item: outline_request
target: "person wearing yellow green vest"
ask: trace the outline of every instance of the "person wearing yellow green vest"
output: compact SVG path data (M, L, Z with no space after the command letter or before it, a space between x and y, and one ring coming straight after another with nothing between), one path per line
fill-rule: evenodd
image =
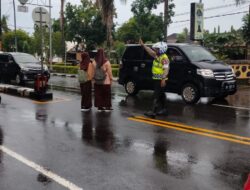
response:
M141 38L139 42L149 55L153 57L154 59L152 66L152 77L154 81L154 98L153 103L152 110L149 111L145 113L145 115L150 117L154 117L157 115L167 115L166 102L166 98L165 91L166 81L168 80L169 66L169 60L167 54L166 56L167 47L168 49L167 43L163 42L158 42L154 44L153 43L152 49L144 44Z

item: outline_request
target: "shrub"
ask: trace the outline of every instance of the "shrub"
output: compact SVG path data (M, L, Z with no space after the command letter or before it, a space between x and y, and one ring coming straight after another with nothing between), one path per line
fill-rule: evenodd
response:
M74 74L77 74L78 66L72 66L56 65L52 65L52 71L56 73ZM112 73L114 77L118 77L119 67L119 65L115 64L116 65L112 65Z
M52 71L58 73L74 74L77 74L78 67L76 66L71 66L57 65L53 65L52 67Z
M113 77L118 77L119 69L117 68L112 68L112 71Z

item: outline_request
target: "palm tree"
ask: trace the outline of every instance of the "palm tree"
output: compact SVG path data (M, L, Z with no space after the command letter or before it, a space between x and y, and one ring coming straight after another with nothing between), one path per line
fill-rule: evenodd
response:
M102 16L103 23L106 25L107 37L107 45L110 49L112 42L112 33L113 21L113 17L115 13L114 2L114 0L96 0L97 6L100 8ZM126 3L126 0L119 0L122 2Z
M244 1L246 0L235 0L236 4L238 5Z

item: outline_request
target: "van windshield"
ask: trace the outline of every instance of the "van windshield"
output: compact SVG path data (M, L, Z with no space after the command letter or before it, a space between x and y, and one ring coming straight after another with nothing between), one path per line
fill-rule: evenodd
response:
M183 51L192 62L202 62L200 61L212 62L216 61L216 57L212 55L209 51L202 47L198 46L182 46L181 48Z
M27 54L14 54L13 56L16 62L19 63L23 64L28 63L39 63L39 62L34 56Z

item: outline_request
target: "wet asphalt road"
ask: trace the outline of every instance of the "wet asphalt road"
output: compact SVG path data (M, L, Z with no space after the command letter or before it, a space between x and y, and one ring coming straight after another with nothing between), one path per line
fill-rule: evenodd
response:
M142 92L136 97L126 97L123 89L116 83L114 84L112 101L114 110L110 113L98 113L94 107L89 113L80 113L80 97L78 93L53 90L54 101L45 103L35 102L31 100L2 94L2 103L0 107L0 144L2 144L0 154L0 190L7 190L48 190L67 189L68 183L59 184L56 177L48 178L33 168L29 161L43 167L46 171L50 171L84 190L115 190L119 189L144 190L178 190L182 189L193 190L233 190L242 189L250 169L250 87L241 87L237 94L221 101L216 101L209 99L204 99L198 104L194 106L185 105L178 96L168 93L168 101L169 115L158 117L154 120L143 118L143 114L151 105L151 92ZM74 88L75 84L74 79L69 80L53 77L51 81L61 85L66 83ZM26 160L20 161L18 156L7 151L9 150L23 156Z

